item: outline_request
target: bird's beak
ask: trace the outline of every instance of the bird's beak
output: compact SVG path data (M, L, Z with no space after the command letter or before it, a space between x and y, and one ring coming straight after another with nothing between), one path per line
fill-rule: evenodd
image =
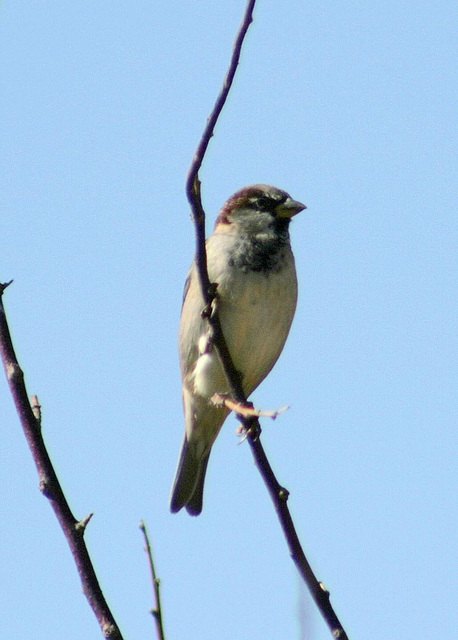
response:
M276 217L281 218L290 218L297 214L301 211L307 208L305 205L288 197L286 201L275 208Z

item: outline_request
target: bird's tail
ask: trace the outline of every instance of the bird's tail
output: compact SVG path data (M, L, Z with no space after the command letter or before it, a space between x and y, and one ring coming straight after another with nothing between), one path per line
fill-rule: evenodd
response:
M200 514L202 510L203 492L206 472L210 451L202 457L198 457L196 447L189 443L185 435L180 455L176 474L171 493L170 509L172 513L177 513L183 506L192 515L196 516Z

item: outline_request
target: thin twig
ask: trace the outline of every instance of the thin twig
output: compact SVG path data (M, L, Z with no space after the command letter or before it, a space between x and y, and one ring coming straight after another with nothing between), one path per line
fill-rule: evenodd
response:
M254 408L251 402L242 403L234 401L231 397L226 394L215 393L211 398L211 402L217 406L226 406L231 411L237 414L237 416L242 416L246 418L253 417L267 417L275 420L278 416L290 408L285 406L277 410L262 410Z
M81 579L83 591L98 621L104 637L113 640L122 640L122 636L102 592L84 540L84 533L91 516L88 516L78 523L71 511L60 484L43 440L41 430L41 409L37 398L33 395L33 408L29 401L23 372L18 363L11 338L3 303L3 294L8 284L0 284L0 350L8 382L24 432L38 472L40 491L48 498L67 540Z
M211 286L208 276L205 246L205 214L201 199L199 173L208 146L213 134L216 123L228 97L240 58L242 46L249 27L253 20L253 12L256 0L248 0L243 19L236 37L228 70L221 89L203 132L188 173L186 184L186 191L195 224L196 238L196 261L199 273L203 296L206 306L210 306L216 292Z
M240 58L243 43L249 27L253 20L253 11L257 0L248 0L242 22L236 37L228 70L221 89L206 125L191 164L186 183L186 191L194 222L196 239L196 250L195 259L205 307L204 312L213 328L214 339L213 341L220 358L224 363L224 370L232 391L232 395L237 402L246 402L240 375L234 366L222 330L218 313L211 312L211 306L216 294L216 288L209 280L207 265L207 258L205 244L205 214L201 199L199 173L208 145L213 134L216 123L228 97Z
M213 330L213 343L216 349L228 382L233 401L238 404L246 405L247 399L244 393L239 372L235 368L224 337L217 310L210 311L217 287L209 280L205 242L205 214L201 199L199 172L217 121L227 99L238 64L244 39L251 23L255 0L249 0L234 46L229 68L222 88L210 115L193 159L186 182L186 193L190 204L195 227L196 245L196 254L195 258L205 307L203 313ZM329 593L316 578L305 556L287 505L289 492L279 484L268 461L260 440L261 428L257 417L247 417L239 415L239 418L245 430L257 466L265 482L272 499L294 562L308 587L316 604L329 627L334 638L340 640L349 640L331 605Z
M151 545L149 539L145 523L141 520L139 527L144 537L145 544L145 548L148 558L152 582L155 601L155 608L150 610L150 612L153 616L155 620L157 633L159 640L165 640L165 635L163 625L161 598L160 589L160 580L156 574Z

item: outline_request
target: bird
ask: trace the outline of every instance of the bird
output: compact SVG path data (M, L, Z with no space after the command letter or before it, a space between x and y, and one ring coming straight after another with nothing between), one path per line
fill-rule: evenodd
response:
M307 207L295 200L285 191L269 185L255 184L241 189L229 198L219 212L213 233L206 241L207 265L210 282L216 285L216 306L224 336L235 367L240 373L244 392L248 398L272 369L284 347L294 316L297 300L297 279L289 232L291 218ZM197 516L202 510L204 484L210 452L216 438L230 411L224 406L217 406L211 400L214 394L229 394L229 386L211 339L208 321L203 317L204 301L201 293L196 264L194 260L185 285L179 333L179 351L183 390L183 402L185 421L185 432L170 500L170 510L174 514L184 507L190 515Z

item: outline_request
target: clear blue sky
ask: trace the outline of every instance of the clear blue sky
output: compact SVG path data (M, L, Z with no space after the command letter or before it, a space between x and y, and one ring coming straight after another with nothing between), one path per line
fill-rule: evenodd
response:
M0 280L15 279L4 300L29 392L38 394L43 406L44 435L76 517L95 512L86 537L107 598L127 640L153 638L150 583L138 522L143 517L149 526L162 583L167 640L327 640L330 636L301 585L247 445L237 446L235 419L229 419L212 453L202 517L168 513L168 497L182 435L182 414L176 342L183 282L195 247L183 183L190 161L225 71L245 1L91 2L4 2L0 10L1 215ZM309 206L291 225L300 283L299 306L288 344L274 371L254 395L257 407L292 407L275 422L264 422L264 443L279 479L291 492L290 507L313 568L332 593L332 601L352 640L432 640L455 637L457 626L457 365L456 12L455 2L318 2L260 0L233 91L214 136L201 176L210 229L219 206L239 187L255 182L273 183ZM0 380L2 521L1 568L2 636L9 640L100 639L100 631L84 598L70 554L50 507L38 491L36 473L6 387Z

